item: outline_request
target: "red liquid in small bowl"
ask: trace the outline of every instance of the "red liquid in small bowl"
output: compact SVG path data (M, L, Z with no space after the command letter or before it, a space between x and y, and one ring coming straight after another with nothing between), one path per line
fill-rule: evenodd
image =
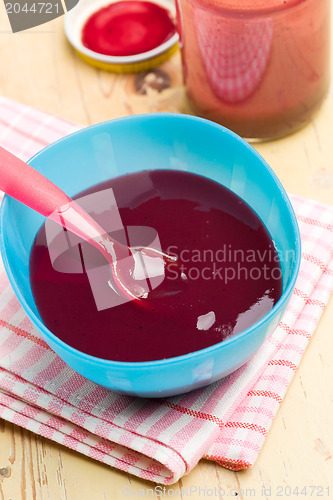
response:
M147 1L126 0L113 3L99 10L89 17L84 26L82 32L82 42L84 46L93 51L102 54L112 56L131 56L147 52L154 49L169 40L175 33L175 26L168 11L164 8L152 2Z
M167 263L163 282L149 293L148 298L124 304L98 312L86 273L76 274L58 272L53 268L46 243L45 226L41 228L32 247L30 261L30 276L32 292L40 315L45 325L63 341L81 351L100 358L119 361L144 361L168 358L196 351L220 342L244 330L269 312L282 294L282 282L280 261L268 231L254 211L239 197L223 186L202 176L180 171L157 170L135 173L109 180L92 188L80 195L101 191L112 187L124 226L147 226L157 230L162 250L178 256L178 261ZM97 203L93 210L107 220L109 214Z

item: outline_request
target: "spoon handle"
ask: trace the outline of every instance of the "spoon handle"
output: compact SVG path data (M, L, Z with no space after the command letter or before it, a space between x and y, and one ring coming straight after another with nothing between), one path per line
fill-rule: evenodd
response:
M42 174L0 146L0 189L12 197L41 214L54 220L58 223L96 246L96 240L106 234L96 221L58 187Z
M0 146L0 190L41 214L48 217L96 247L104 256L110 265L116 288L120 294L124 295L131 300L136 297L127 287L118 276L116 247L120 252L130 253L128 247L115 242L91 216L57 186L36 170L5 149Z
M121 279L118 274L118 259L131 255L131 248L113 240L93 218L73 200L69 197L57 186L36 170L5 149L0 146L0 189L20 202L69 230L94 246L102 253L110 265L117 290L131 300L138 298ZM175 260L172 256L150 247L142 248L136 247L134 251L142 251L149 256L169 260Z
M61 189L40 173L8 151L0 146L0 189L9 195L38 212L47 217L60 208L67 205L72 201Z

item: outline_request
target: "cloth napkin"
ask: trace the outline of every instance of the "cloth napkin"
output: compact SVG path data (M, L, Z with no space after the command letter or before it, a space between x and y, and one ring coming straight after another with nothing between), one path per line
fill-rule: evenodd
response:
M0 417L100 461L146 479L165 484L172 484L194 467L201 458L213 460L225 467L235 470L251 467L254 463L307 345L326 306L333 288L333 208L316 202L291 196L300 226L303 251L301 269L294 293L283 319L272 335L248 363L226 378L205 388L183 395L160 400L144 399L120 395L92 383L68 367L46 344L32 325L16 298L0 262ZM0 144L25 160L51 142L77 129L77 125L0 97Z

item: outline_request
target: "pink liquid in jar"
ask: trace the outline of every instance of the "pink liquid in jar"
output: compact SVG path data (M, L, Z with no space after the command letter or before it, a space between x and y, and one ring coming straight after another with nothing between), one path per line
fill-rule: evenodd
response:
M329 84L330 6L330 0L178 0L178 30L180 34L184 76L189 103L196 114L220 123L246 138L259 139L270 139L286 135L304 126L311 118L322 102L327 92Z

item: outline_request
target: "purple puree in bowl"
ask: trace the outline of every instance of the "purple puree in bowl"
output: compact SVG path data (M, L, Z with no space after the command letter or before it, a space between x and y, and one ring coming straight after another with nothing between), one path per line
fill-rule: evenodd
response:
M282 276L279 258L267 229L253 210L239 197L223 186L205 177L182 171L157 170L130 174L104 182L80 194L82 196L109 188L113 189L124 226L148 226L157 230L162 250L178 257L177 262L166 263L164 281L149 293L146 299L124 303L116 307L97 310L87 275L57 272L52 266L47 246L44 224L37 235L31 251L30 264L30 276L33 295L42 320L54 334L68 344L83 352L105 359L120 361L144 361L161 359L186 354L216 344L248 327L268 313L282 295Z

